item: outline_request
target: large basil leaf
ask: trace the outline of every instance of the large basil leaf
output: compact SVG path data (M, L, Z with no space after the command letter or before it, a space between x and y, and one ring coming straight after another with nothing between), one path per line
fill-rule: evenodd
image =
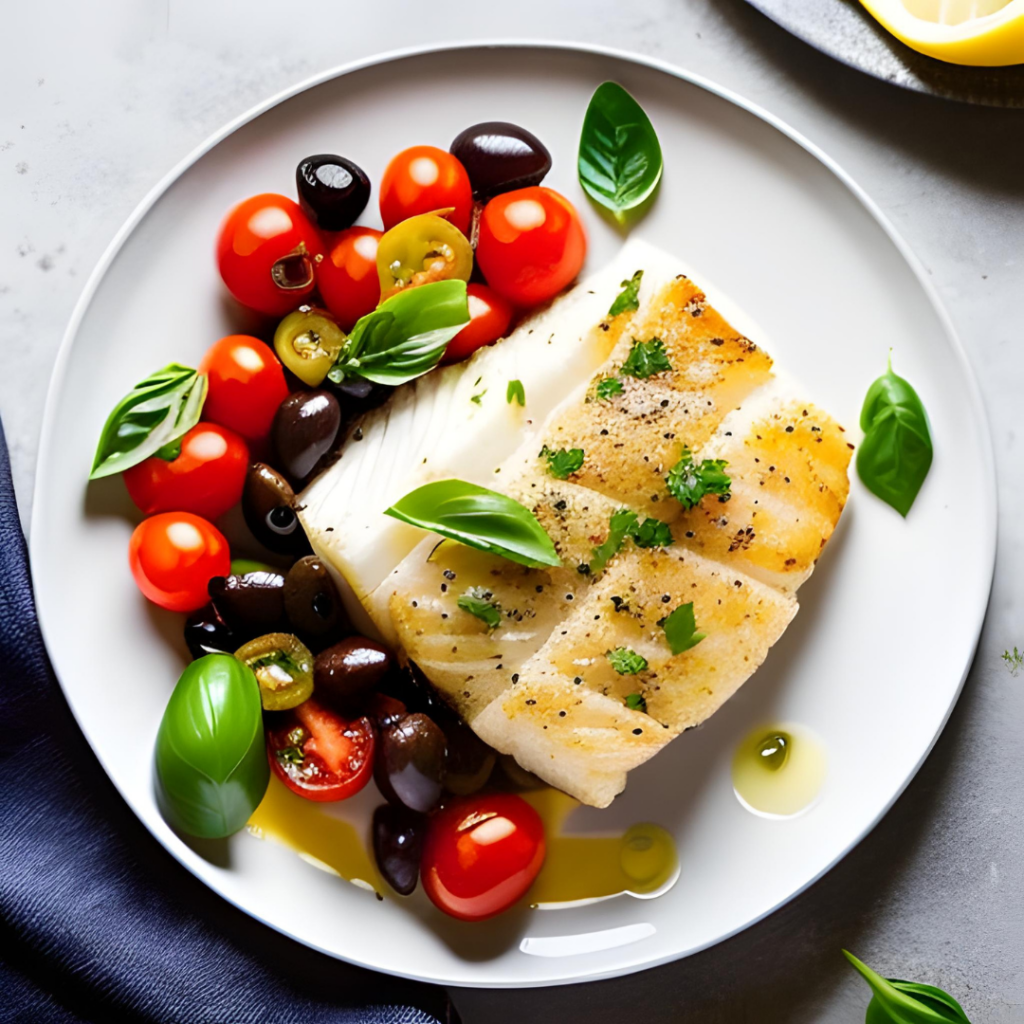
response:
M405 289L386 300L375 310L358 320L328 377L337 384L348 377L357 376L385 385L398 385L425 374L439 362L449 342L470 319L465 281L447 280Z
M934 456L927 413L917 393L906 380L892 372L891 359L887 372L869 387L861 413L860 424L865 435L857 454L857 472L866 487L905 517L908 513L929 471Z
M183 672L171 696L159 728L155 752L156 790L159 807L167 822L182 833L205 838L222 838L241 829L261 801L269 781L269 766L265 748L260 695L257 679L249 667L229 654L210 654L191 663Z
M526 566L557 566L561 563L550 538L533 514L525 506L504 495L455 478L427 484L409 493L387 510L385 514L474 548L492 553Z
M95 479L121 472L164 450L198 423L207 390L207 377L192 369L172 363L146 378L121 400L107 419L98 444L90 477Z
M843 950L845 956L871 987L873 995L866 1012L865 1024L959 1024L971 1024L965 1012L958 1002L946 992L934 986L883 978L847 951Z
M656 132L644 111L626 90L614 82L604 82L594 93L585 116L580 140L578 158L578 174L582 187L598 203L611 211L620 223L624 222L626 213L640 205L653 193L661 178L663 166L662 152Z

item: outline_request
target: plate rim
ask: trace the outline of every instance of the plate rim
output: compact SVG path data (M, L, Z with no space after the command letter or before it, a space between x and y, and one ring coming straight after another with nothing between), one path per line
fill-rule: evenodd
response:
M751 114L797 144L839 180L880 227L911 270L940 323L966 384L971 412L980 432L988 514L982 524L988 581L983 602L972 626L973 641L955 693L926 749L882 809L844 849L803 885L739 926L693 948L592 973L575 972L549 978L450 979L368 964L323 947L266 920L198 875L177 850L164 841L135 809L81 722L74 704L55 669L54 676L77 724L97 760L118 793L156 842L190 873L222 899L260 923L309 948L358 967L429 984L480 989L537 988L591 982L627 975L682 959L724 942L763 920L811 887L851 852L889 812L917 774L943 732L958 701L975 658L992 591L998 532L998 500L993 443L982 394L960 338L922 263L873 199L837 161L781 118L729 88L672 62L614 47L584 42L514 38L455 41L404 47L363 57L317 73L274 93L218 129L182 158L148 191L115 234L91 272L76 303L57 352L45 402L36 461L28 541L30 569L40 631L49 656L43 580L34 568L42 562L41 520L47 488L40 468L48 463L54 439L54 422L71 350L82 322L106 273L127 239L164 193L201 158L243 126L290 99L322 84L368 68L422 56L492 49L523 49L595 56L648 68L702 89Z

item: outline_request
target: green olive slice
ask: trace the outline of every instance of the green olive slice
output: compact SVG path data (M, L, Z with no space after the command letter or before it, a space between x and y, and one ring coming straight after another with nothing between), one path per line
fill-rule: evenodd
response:
M330 314L324 310L305 305L284 318L279 324L274 334L274 349L284 365L303 382L314 388L322 383L346 341L348 337Z
M249 666L257 678L263 708L268 711L279 711L294 708L309 698L313 691L313 656L307 647L294 635L285 633L269 633L248 642L235 652L235 657Z
M444 280L469 280L473 265L473 253L469 241L461 231L436 212L409 217L384 233L379 242L377 253L377 267L380 280L382 301L404 288Z

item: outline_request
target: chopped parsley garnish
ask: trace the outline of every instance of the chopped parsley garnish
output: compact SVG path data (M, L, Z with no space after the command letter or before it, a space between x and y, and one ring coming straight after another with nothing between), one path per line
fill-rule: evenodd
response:
M472 395L470 400L475 404L480 405L483 397L487 392L487 389L485 389L479 393Z
M584 450L579 448L551 450L545 444L538 456L547 460L549 474L558 479L565 480L573 473L578 471L583 466L585 454Z
M596 397L600 400L609 400L613 397L622 394L624 390L623 384L619 378L606 376L599 381L596 387Z
M697 631L692 601L679 606L660 622L664 630L666 638L673 655L677 655L695 646L705 638L706 634Z
M508 382L506 394L506 402L511 405L514 401L518 403L520 407L525 407L525 390L521 380L515 379Z
M1024 652L1020 652L1015 645L1012 651L1006 650L1001 656L1013 676L1017 676L1024 667Z
M604 652L606 657L615 671L621 675L634 675L648 669L648 662L644 657L631 649L622 647Z
M621 282L622 290L613 302L609 310L608 316L616 316L624 312L637 310L639 306L639 291L644 270L637 270L630 279Z
M647 714L647 702L643 695L638 693L633 693L626 696L625 700L625 704L627 708Z
M666 353L663 342L660 338L653 338L648 341L639 341L634 339L632 348L621 369L620 373L642 379L646 379L658 373L673 369Z
M484 622L488 629L493 629L500 625L502 617L499 604L494 600L491 592L481 587L471 587L462 595L457 600L458 607Z
M669 524L655 518L648 518L633 528L629 534L638 547L645 548L666 547L673 544L673 538Z
M638 514L628 509L620 509L611 515L609 527L609 535L602 544L594 548L588 571L595 574L601 572L613 556L618 553L626 538L632 538L639 548L669 547L674 541L668 524L654 518L647 518L640 524Z
M692 509L708 494L718 495L722 501L728 500L731 495L731 479L724 471L727 461L718 459L706 459L697 464L688 448L684 448L679 461L669 471L666 478L666 485L670 493L674 497L687 509Z

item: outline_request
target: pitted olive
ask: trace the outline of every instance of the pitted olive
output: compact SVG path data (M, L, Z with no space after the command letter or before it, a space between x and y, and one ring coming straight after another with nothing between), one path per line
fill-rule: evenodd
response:
M297 633L311 640L326 638L347 628L348 624L335 583L323 561L315 555L309 555L298 560L289 571L284 581L283 592L284 608L292 628Z
M464 166L471 182L474 200L486 200L497 194L540 184L552 166L551 154L535 135L524 128L508 122L492 121L474 125L461 132L452 143L450 151Z
M295 497L293 489L283 476L264 463L253 463L247 472L242 501L243 514L248 527L259 542L272 551L284 554L300 554L308 552L309 544L295 510Z

